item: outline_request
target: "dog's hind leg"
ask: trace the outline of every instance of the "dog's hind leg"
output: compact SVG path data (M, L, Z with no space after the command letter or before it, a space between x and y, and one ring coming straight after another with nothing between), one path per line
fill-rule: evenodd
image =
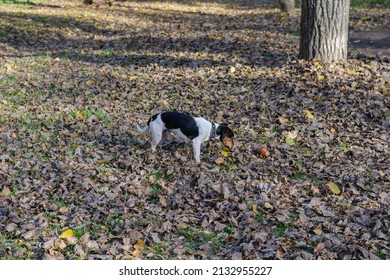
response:
M175 141L175 145L179 145L188 141L188 138L179 130L181 129L176 129L172 131L175 133L176 137Z
M160 146L162 147L169 146L171 143L171 136L169 132L170 131L164 130L162 134L162 139L160 141Z
M163 132L163 130L157 125L153 125L153 123L151 123L150 127L152 132L152 136L151 147L153 152L157 150L156 149L157 146L160 142L162 138Z

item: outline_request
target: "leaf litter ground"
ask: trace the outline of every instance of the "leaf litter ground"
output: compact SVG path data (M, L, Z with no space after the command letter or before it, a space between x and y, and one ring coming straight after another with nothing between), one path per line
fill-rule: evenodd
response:
M384 259L390 257L389 232L389 128L390 122L389 97L390 67L387 57L368 57L353 48L348 63L327 64L296 60L299 13L288 19L272 5L245 6L237 2L231 4L199 2L115 2L113 6L86 7L71 1L43 1L35 5L0 5L0 259L358 259ZM135 123L145 124L151 114L165 110L178 110L219 122L227 122L236 132L236 148L229 154L216 141L202 147L202 166L195 166L190 145L177 147L167 146L153 154L149 147L150 136L139 136L134 129ZM388 25L389 9L351 11L351 27L370 29Z

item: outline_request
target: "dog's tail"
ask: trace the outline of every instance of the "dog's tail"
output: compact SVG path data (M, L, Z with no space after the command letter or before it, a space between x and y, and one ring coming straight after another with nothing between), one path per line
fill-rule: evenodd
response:
M146 126L142 128L143 127L140 127L137 123L136 128L138 132L138 133L143 134L147 133L149 129L149 125Z

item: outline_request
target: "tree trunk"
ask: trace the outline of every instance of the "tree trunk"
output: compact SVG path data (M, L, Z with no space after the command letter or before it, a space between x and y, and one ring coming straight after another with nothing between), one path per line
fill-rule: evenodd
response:
M287 13L289 16L292 15L295 9L295 0L279 0L279 1L281 8L282 11Z
M350 0L302 0L300 47L299 58L309 60L321 60L325 61L346 60L347 56L348 25L349 15L349 6Z

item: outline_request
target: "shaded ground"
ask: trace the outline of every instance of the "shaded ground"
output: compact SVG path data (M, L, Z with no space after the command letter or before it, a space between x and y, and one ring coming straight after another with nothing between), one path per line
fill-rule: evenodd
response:
M353 49L352 52L361 53L371 56L390 57L390 28L385 28L385 29L366 31L350 32L349 37L350 45Z
M352 50L348 63L326 64L296 60L298 15L288 19L271 5L259 6L195 2L190 5L174 2L119 2L110 7L83 7L72 1L42 1L41 5L1 5L0 11L0 259L7 259L259 259L385 259L390 257L389 221L389 131L390 122L389 99L390 67L384 58L359 55ZM195 166L190 145L181 147L168 146L154 154L149 149L149 136L142 137L133 131L135 123L145 123L152 114L162 110L178 110L229 124L236 133L236 147L232 153L223 152L221 144L214 142L202 147L202 166ZM388 9L371 9L351 13L351 28L355 33L371 30L383 30L388 24ZM265 144L270 157L261 158L257 149Z

